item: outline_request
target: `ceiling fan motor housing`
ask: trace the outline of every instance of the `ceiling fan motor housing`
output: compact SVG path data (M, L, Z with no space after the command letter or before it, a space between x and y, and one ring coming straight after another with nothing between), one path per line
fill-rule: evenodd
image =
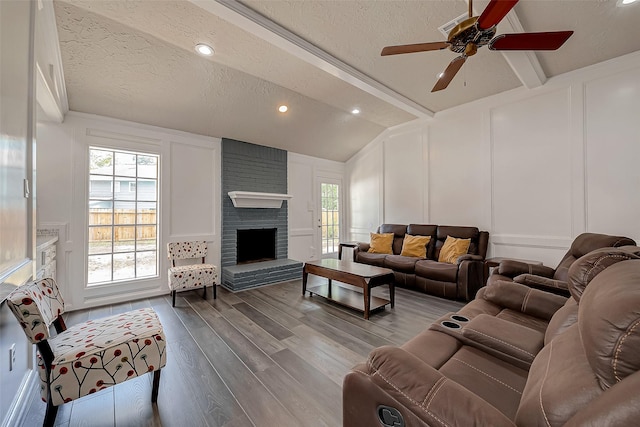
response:
M462 22L453 28L449 34L448 41L450 44L449 49L454 52L464 54L467 56L471 56L476 53L478 47L481 47L488 44L493 38L496 32L496 25L485 30L479 29L477 25L478 17L472 17Z

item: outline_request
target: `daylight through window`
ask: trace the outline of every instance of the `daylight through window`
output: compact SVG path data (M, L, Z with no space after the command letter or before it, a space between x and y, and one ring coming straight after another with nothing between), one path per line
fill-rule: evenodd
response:
M157 276L158 217L157 213L158 195L158 166L159 160L158 155L110 150L92 147L89 151L88 246L88 285L94 285L153 276Z

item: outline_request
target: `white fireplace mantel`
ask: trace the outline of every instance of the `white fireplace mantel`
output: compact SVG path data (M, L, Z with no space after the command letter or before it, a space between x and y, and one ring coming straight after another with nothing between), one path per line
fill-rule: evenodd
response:
M282 201L291 199L294 196L287 194L256 192L239 191L227 192L233 203L234 207L239 208L280 208L282 205Z

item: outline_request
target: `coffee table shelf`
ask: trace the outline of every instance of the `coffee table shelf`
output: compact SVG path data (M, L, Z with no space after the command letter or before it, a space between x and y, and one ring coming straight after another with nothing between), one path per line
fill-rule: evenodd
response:
M308 287L307 291L311 297L314 294L325 298L338 304L364 312L365 309L364 304L363 294L359 292L339 286L334 282L331 286L331 292L329 292L329 285L327 284ZM382 308L386 305L390 304L390 300L385 299L374 296L371 296L370 305L370 311L372 312Z
M310 287L308 291L363 312L365 319L369 319L369 315L372 310L382 307L388 303L393 309L395 296L394 275L393 270L349 261L333 259L323 259L305 263L303 270L302 291L303 297L307 291L307 277L311 274L328 279L328 284L315 287L315 292ZM390 300L388 301L371 295L371 290L375 287L388 284ZM336 286L331 285L333 280L362 289L362 293L356 292Z

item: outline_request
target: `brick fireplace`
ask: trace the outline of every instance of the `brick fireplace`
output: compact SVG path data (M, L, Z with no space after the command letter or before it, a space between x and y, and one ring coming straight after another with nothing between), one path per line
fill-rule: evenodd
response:
M232 191L244 191L270 193L287 193L287 151L228 139L222 139L222 234L221 255L222 277L221 284L232 291L300 278L302 273L302 263L288 259L288 209L286 199L280 208L236 208L227 194ZM265 244L266 239L271 246L272 256L254 255ZM248 260L243 259L248 255L257 259ZM239 238L241 242L240 253L238 249Z

